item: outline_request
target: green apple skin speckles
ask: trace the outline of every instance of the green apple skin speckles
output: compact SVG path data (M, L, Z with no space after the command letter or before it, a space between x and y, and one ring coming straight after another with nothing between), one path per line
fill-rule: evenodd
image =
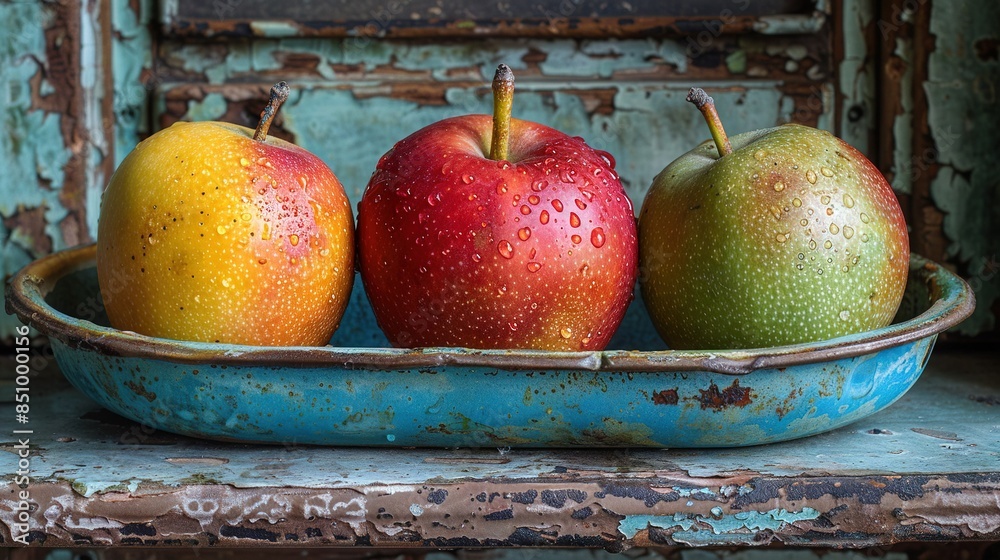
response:
M734 152L721 158L711 140L675 160L655 178L639 215L641 293L656 327L670 347L678 349L757 348L818 341L889 325L902 299L908 267L909 247L905 222L894 193L877 169L858 151L827 132L799 125L785 125L731 137Z

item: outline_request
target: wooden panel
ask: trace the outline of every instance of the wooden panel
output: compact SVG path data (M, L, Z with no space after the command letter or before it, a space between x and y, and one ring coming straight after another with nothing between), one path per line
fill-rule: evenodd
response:
M559 2L538 2L534 0L506 0L502 2L470 2L459 0L394 0L377 5L349 0L322 2L255 0L168 0L163 3L163 25L168 34L212 36L217 35L415 37L497 36L586 37L597 38L674 35L707 31L713 34L752 31L771 33L802 33L817 29L824 20L812 0L712 0L677 2L664 2L656 0L563 0Z

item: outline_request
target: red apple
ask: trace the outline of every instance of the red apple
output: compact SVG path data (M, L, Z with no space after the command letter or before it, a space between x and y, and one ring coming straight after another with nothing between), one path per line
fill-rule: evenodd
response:
M420 130L401 141L381 158L358 208L358 246L361 277L379 324L394 346L454 346L478 348L518 348L556 350L597 350L605 347L622 318L632 295L637 272L637 237L633 208L616 174L611 155L594 149L580 139L539 124L510 118L514 78L507 65L500 65L493 82L495 116L469 115L443 120Z

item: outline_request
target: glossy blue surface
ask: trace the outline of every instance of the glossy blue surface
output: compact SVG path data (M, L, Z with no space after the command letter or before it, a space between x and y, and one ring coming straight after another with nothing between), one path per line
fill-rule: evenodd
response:
M637 300L609 350L602 352L481 351L456 348L401 349L336 345L381 342L362 293L355 293L346 322L329 347L317 348L270 348L185 342L151 338L106 327L97 293L91 247L56 254L30 266L13 280L7 306L52 338L54 354L64 375L90 398L118 414L157 429L206 438L252 442L376 446L501 447L687 447L744 446L799 438L839 427L883 409L904 394L922 373L938 333L971 314L975 299L962 279L918 257L913 258L906 299L894 325L875 331L807 345L740 351L664 351Z

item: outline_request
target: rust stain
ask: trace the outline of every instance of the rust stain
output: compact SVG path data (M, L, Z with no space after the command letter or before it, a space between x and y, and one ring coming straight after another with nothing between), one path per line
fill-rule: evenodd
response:
M19 205L12 215L3 219L3 224L12 235L19 235L30 241L30 246L26 247L34 257L40 257L51 252L53 245L52 240L46 232L45 205L29 208Z
M677 388L673 388L660 391L653 394L652 400L655 405L676 405L678 402L678 397Z
M125 385L136 394L146 399L150 402L153 402L156 398L156 394L147 390L141 383L137 383L132 381L126 381Z
M980 39L973 44L976 51L976 56L983 61L998 60L998 51L1000 51L1000 39L995 38Z
M716 410L721 410L733 406L744 408L752 402L752 389L745 387L741 387L737 378L730 386L720 391L719 387L713 382L707 390L700 390L700 396L696 398L700 403L702 409L710 408Z

